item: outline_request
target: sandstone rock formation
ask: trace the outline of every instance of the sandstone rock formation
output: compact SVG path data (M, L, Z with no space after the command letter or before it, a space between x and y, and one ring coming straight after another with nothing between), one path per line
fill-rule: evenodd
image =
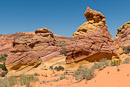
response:
M124 60L126 58L130 57L129 53L130 51L130 46L129 48L130 42L130 38L129 40L130 36L130 21L124 24L119 28L118 28L117 32L118 31L114 40L115 46L116 44L117 53L120 58L120 59Z
M115 38L115 40L118 44L123 46L124 45L130 45L130 38L129 40L130 36L130 21L126 23L121 26L118 30L117 34Z
M36 29L35 34L39 35L43 35L41 36L45 37L49 36L54 37L52 32L46 28L42 28L44 29Z
M73 40L68 44L71 44L67 46L67 63L70 63L74 61L82 61L80 60L94 61L104 58L112 58L112 56L116 55L114 46L112 46L113 44L113 39L108 30L107 31L107 26L106 24L104 14L103 16L100 12L90 9L88 6L87 9L85 13L83 14L87 17L86 18L88 21L81 25L73 35Z
M46 29L42 29L44 30L41 32L41 30L36 30L35 32L36 34L32 37L29 38L25 37L19 38L15 38L13 42L13 46L10 50L10 54L9 52L8 57L6 61L6 66L9 72L7 75L8 76L18 76L22 74L26 73L34 68L38 67L40 64L45 62L55 57L58 57L60 54L60 50L62 49L56 46L55 45L55 40L53 36L52 38L53 34L52 36L53 33L50 34L51 31L50 30ZM45 31L47 32L42 32ZM48 32L49 31L49 34Z
M112 59L113 57L118 55L120 52L119 47L130 43L129 36L130 38L130 31L129 33L130 26L130 22L125 23L125 24L118 29L118 32L115 39L114 40L107 29L107 25L105 21L105 16L100 12L91 9L88 6L84 14L87 20L88 21L81 25L73 35L72 38L65 37L58 35L54 35L50 30L46 28L40 29L36 29L36 31L32 33L25 33L27 32L22 33L18 33L10 35L0 35L0 40L2 41L0 44L1 49L0 52L5 52L9 53L6 62L6 66L9 72L6 76L18 76L25 73L30 71L38 67L43 64L43 65L48 67L52 65L57 65L57 64L66 66L70 64L73 69L75 66L79 66L78 63L83 64L92 62L97 61L103 58L105 58ZM68 67L65 68L69 69ZM83 61L83 63L80 62Z
M0 54L4 54L4 53L8 54L11 47L12 47L12 43L14 40L14 38L23 38L24 37L28 38L33 37L35 33L33 32L19 32L21 33L10 34L4 35L0 35L0 42L1 40L0 47Z
M102 28L103 27L107 28L107 25L105 21L106 18L105 17L103 14L97 11L90 9L92 8L87 7L87 8L84 14L87 20L87 22L86 22L80 26L77 30L73 35L73 36L80 35L86 33L95 31L94 32L98 29L96 28Z

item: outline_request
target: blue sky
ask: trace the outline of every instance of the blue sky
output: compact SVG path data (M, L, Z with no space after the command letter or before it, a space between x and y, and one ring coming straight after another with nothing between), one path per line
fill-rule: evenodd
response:
M128 21L130 21L130 0L0 0L0 34L10 34L18 32L24 32L35 31L35 29L40 28L46 27L52 31L55 34L61 35L69 37L76 31L79 26L85 22L86 22L85 16L83 14L85 11L87 6L88 6L93 9L100 11L105 15L107 24L108 25L108 29L114 38L117 32L117 28L118 28L123 24Z

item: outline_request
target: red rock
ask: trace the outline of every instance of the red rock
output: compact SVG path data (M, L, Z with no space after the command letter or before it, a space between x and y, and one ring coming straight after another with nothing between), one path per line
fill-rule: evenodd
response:
M123 45L121 46L125 45L129 45L130 41L129 37L130 39L130 21L124 24L119 28L115 38L114 41L115 39L116 44Z
M36 29L35 34L45 37L49 36L54 37L52 32L48 29L46 28L42 28L44 29Z
M108 30L107 31L107 26L106 24L104 15L103 15L99 12L91 9L88 7L85 13L84 13L86 17L86 18L88 21L81 25L73 35L73 42L71 39L70 45L66 47L67 49L67 63L72 63L70 62L85 60L90 61L94 61L99 60L103 58L107 58L111 59L112 57L112 56L116 55L115 51L115 47L113 45L113 39Z

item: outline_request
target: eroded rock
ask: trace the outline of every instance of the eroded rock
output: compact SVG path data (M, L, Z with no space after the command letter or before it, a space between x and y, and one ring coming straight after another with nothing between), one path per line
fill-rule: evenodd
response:
M72 62L85 60L90 61L95 61L99 60L103 58L107 58L111 59L112 57L112 56L116 55L115 48L113 45L113 39L108 30L107 31L107 26L106 24L104 14L103 16L100 12L90 9L88 6L87 9L85 13L83 14L87 17L86 18L88 21L81 25L73 35L73 41L71 41L69 46L67 46L67 63L71 63Z

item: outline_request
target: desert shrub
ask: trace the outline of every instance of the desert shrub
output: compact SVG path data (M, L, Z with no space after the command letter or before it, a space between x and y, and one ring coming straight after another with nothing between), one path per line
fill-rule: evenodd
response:
M80 80L80 81L84 79L89 80L94 77L94 70L91 68L86 67L88 66L80 66L80 68L75 71L73 75L74 76L76 80Z
M63 72L64 68L65 67L60 66L56 66L54 69L54 70L61 71L62 70Z
M58 79L51 80L51 82L58 82L59 81L59 77Z
M24 76L23 74L21 77L20 75L19 83L20 81L20 85L26 85L28 87L30 86L30 82L33 82L38 81L38 78L34 77L34 75Z
M3 54L3 56L1 53L0 58L0 62L6 61L6 59L8 55L7 54Z
M111 66L117 66L121 64L121 60L113 60L115 61L111 61L110 65L111 63Z
M3 64L0 64L0 68L5 71L7 71L7 69L5 65L5 61Z
M123 50L126 52L124 53L128 53L126 54L130 53L130 45L123 47Z
M38 78L34 77L34 75L26 76L22 75L22 77L21 75L19 79L14 77L13 77L8 78L0 79L0 87L13 87L15 85L23 85L21 86L25 85L27 87L31 87L30 82L34 82L38 81Z
M9 72L7 71L0 73L0 76L3 77Z
M109 62L108 62L107 58L103 58L105 59L102 59L98 62L94 62L93 66L92 67L93 70L97 69L101 70L107 66L109 66Z
M53 66L50 66L49 69L53 70Z
M61 56L63 53L65 57L67 54L66 49L62 49L60 52Z
M13 77L8 78L0 79L0 87L11 87L16 84L17 84L17 79Z
M60 80L61 80L68 78L64 76L66 75L61 75L59 79Z
M130 62L130 58L129 57L127 58L123 61L123 64L129 64Z
M36 73L34 73L34 76L40 76L40 74Z
M4 54L2 55L1 53L0 57L1 55L0 59L0 63L1 62L4 64L0 64L0 68L5 71L7 71L7 69L5 65L5 62L8 55Z

